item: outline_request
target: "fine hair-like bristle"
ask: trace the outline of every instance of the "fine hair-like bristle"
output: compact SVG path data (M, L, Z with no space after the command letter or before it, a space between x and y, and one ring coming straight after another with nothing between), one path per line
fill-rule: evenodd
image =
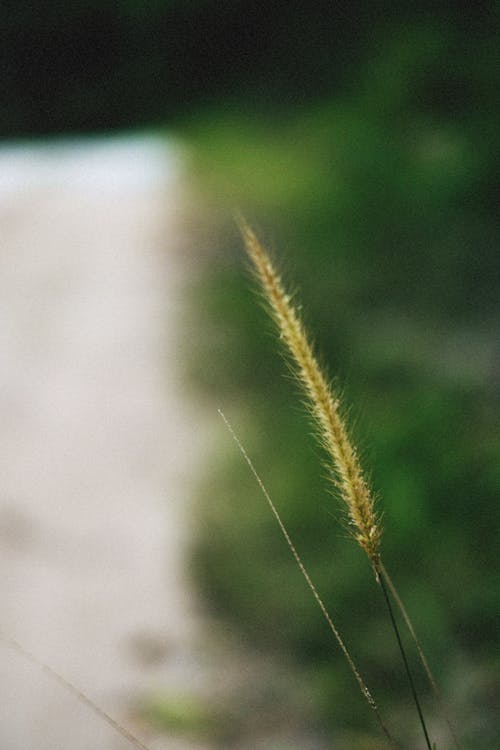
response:
M291 296L285 291L282 281L269 256L253 231L244 220L240 219L239 224L248 255L252 262L265 297L293 363L295 373L304 391L322 442L331 462L334 483L346 507L350 527L354 537L367 555L378 579L380 560L381 525L375 507L374 499L363 473L355 448L350 440L347 428L340 411L340 403L317 360L298 311L292 303Z

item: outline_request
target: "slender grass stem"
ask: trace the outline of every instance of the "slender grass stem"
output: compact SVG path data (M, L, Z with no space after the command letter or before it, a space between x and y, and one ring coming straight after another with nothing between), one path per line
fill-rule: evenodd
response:
M404 647L402 641L399 630L383 575L378 575L377 578L382 590L383 594L388 610L393 629L397 640L412 694L425 738L428 750L434 750L430 740L422 710L411 671Z
M381 716L377 705L352 658L344 641L332 619L326 607L306 569L298 552L270 495L247 452L224 413L219 409L219 414L256 480L276 520L295 561L322 613L341 650L358 685L363 696L376 716L379 726L392 748L399 748L398 744L392 736Z
M54 681L58 683L65 690L72 694L79 703L86 705L89 710L106 723L118 734L122 736L132 746L138 750L151 750L144 744L131 732L123 726L100 707L82 691L71 682L37 656L27 649L17 640L0 632L0 639L33 665L45 673Z
M408 630L413 640L423 666L433 690L441 708L442 714L447 724L451 736L457 750L461 750L461 746L457 736L448 706L438 686L426 657L407 610L387 570L381 560L380 565L380 573L385 579L394 600L399 608Z

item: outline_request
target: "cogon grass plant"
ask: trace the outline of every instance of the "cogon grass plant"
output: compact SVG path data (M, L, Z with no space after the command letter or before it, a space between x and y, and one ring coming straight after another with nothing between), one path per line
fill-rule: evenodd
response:
M267 306L276 324L293 372L299 382L309 408L318 438L327 456L326 464L330 480L343 505L351 535L367 556L376 582L382 593L401 656L427 749L434 750L400 632L393 606L395 602L416 645L421 660L434 692L439 701L456 748L459 744L447 710L405 607L382 561L381 550L382 530L380 514L373 494L360 463L356 449L351 440L339 397L319 363L297 307L293 303L292 296L286 291L269 255L249 225L241 217L238 221L245 246ZM293 553L307 581L308 577L278 514L261 481L256 475ZM377 712L380 724L389 741L394 742L380 718L376 705L366 686L361 688L369 703ZM310 587L323 610L324 605L308 579ZM350 655L346 654L352 670L359 675ZM343 649L343 644L334 628L334 633ZM252 471L256 473L246 454Z

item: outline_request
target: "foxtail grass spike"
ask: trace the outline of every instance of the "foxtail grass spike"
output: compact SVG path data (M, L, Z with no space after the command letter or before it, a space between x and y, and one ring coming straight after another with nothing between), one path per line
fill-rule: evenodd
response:
M377 578L379 574L381 529L373 498L361 468L356 451L350 440L346 425L341 415L339 399L333 392L329 382L318 362L297 310L292 303L290 295L286 293L281 280L268 255L253 231L244 220L240 220L239 225L246 247L267 302L294 364L295 373L303 388L322 443L331 461L334 483L346 507L349 524L355 539L368 556Z

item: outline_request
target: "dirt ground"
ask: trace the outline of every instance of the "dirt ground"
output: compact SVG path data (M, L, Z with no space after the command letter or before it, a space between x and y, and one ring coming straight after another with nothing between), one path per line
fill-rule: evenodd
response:
M203 430L198 407L182 389L177 342L179 317L191 268L184 253L187 227L183 218L182 157L177 146L151 137L124 138L7 146L0 149L0 406L0 558L1 632L17 639L90 696L97 704L135 731L154 750L195 750L194 742L159 736L135 718L132 710L153 691L195 691L204 680L195 645L201 629L198 606L185 571L186 544L189 537L189 500L196 469L203 457ZM4 750L125 750L131 745L40 670L0 641L0 747Z

